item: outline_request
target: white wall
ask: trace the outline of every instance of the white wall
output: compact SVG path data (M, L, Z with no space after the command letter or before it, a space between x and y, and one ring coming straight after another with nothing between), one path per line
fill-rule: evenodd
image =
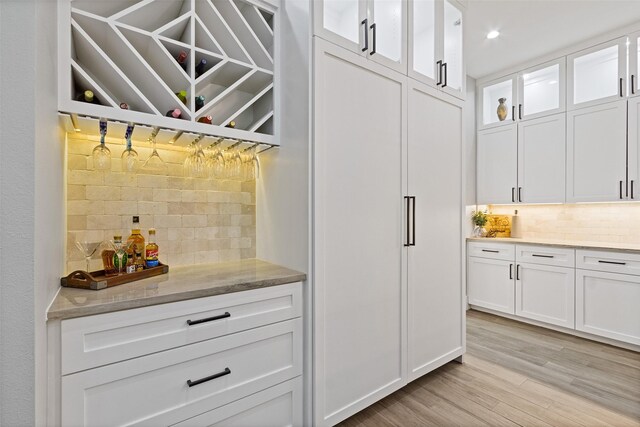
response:
M0 399L0 425L15 426L41 425L44 421L46 382L46 326L44 320L46 308L58 285L62 264L62 231L64 226L62 200L62 141L58 132L56 112L55 32L56 18L55 0L2 0L0 4L0 58L4 58L0 68L0 120Z

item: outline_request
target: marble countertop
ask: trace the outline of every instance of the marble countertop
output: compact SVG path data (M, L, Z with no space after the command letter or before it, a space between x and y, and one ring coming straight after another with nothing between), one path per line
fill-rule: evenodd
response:
M280 266L256 259L250 259L241 261L174 267L166 274L145 279L97 291L72 288L61 288L51 305L47 314L48 319L66 319L172 302L274 286L306 280L306 274Z
M537 238L520 238L514 237L506 238L502 237L490 238L485 238L469 237L466 241L474 241L502 243L523 244L546 245L550 246L565 247L580 249L586 249L601 250L616 251L634 253L640 253L640 244L599 242L570 240Z

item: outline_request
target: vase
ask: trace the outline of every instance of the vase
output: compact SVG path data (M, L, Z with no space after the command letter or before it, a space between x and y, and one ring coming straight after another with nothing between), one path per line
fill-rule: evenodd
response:
M485 228L480 226L475 226L474 230L473 231L473 237L483 237L485 236L487 232Z
M499 101L499 105L497 108L497 115L500 121L504 121L506 119L508 112L506 104L505 106L506 98L501 98L497 101Z

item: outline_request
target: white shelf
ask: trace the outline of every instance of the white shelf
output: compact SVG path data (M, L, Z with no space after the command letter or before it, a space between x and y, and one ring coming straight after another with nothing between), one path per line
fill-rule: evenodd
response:
M275 10L266 10L266 3L249 0L122 0L101 1L82 0L62 0L59 5L60 93L59 111L96 119L102 117L118 122L132 122L165 129L173 128L178 132L191 132L197 135L210 135L276 145L273 133L274 104L274 34L273 27ZM94 91L100 104L92 104L76 101L76 97L86 89ZM182 119L166 118L165 113L176 108L182 109ZM187 55L186 71L178 64L176 58L183 50ZM203 59L207 60L204 71L198 76L194 68ZM205 105L196 111L195 98L201 95L205 97ZM212 115L213 125L196 122L200 117ZM188 92L186 104L180 101L176 93L183 90ZM236 130L225 127L230 121L236 121ZM129 105L129 110L122 110L118 107L123 101Z

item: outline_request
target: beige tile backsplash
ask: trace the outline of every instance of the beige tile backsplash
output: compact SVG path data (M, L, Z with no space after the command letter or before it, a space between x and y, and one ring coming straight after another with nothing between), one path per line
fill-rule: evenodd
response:
M491 212L499 214L514 214L515 209L519 213L513 217L512 237L545 238L614 243L640 243L640 203L621 203L601 204L537 205L501 206L488 206Z
M112 154L112 172L93 171L91 153L98 140L93 136L68 137L67 180L67 272L86 268L83 256L75 245L75 233L88 233L92 239L109 241L115 233L122 234L125 240L130 234L133 214L139 216L143 235L148 239L148 228L156 228L157 242L160 248L160 260L172 266L255 258L256 248L255 182L223 181L183 177L182 164L187 154L182 148L157 148L161 157L168 164L168 172L166 176L144 174L143 170L136 174L121 173L120 156L124 148L123 144L107 144ZM138 153L142 163L151 153L151 149L134 142L134 148ZM92 270L101 269L103 264L97 252L92 259Z

